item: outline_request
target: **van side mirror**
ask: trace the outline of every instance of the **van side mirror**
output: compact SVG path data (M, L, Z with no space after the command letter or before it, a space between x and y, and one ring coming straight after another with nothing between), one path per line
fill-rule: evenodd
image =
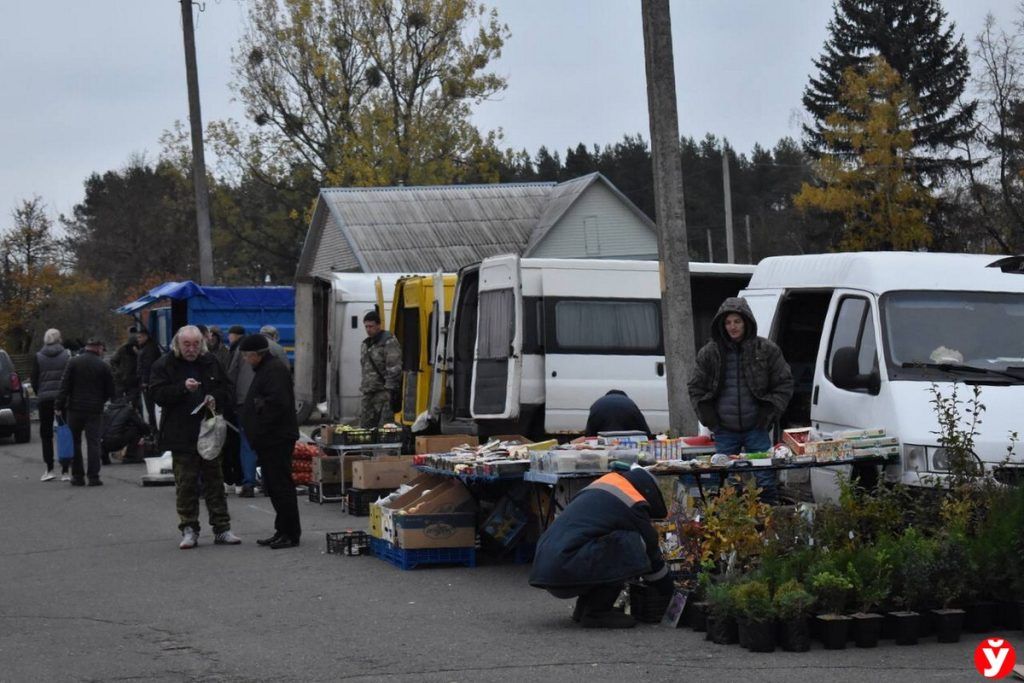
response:
M855 347L841 347L835 351L832 359L831 372L832 382L839 388L852 391L865 390L872 394L877 394L880 390L880 376L878 372L874 371L868 374L858 374L858 353Z

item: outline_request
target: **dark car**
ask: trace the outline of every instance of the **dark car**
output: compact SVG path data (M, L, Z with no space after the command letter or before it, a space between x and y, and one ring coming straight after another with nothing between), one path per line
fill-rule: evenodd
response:
M27 392L19 376L9 355L4 351L0 349L0 437L13 435L17 443L28 443L31 438L30 406Z

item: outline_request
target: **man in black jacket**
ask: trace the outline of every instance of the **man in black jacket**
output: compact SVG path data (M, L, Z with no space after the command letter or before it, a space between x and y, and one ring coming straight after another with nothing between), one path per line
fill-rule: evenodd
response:
M639 577L654 586L668 600L675 586L661 554L658 534L651 523L652 519L663 519L668 513L655 477L643 468L635 467L625 473L609 473L581 491L539 539L529 580L530 585L548 590L554 596L563 599L577 597L573 618L587 628L627 628L635 625L633 618L613 610L613 606L626 581Z
M103 485L100 479L101 457L101 422L104 406L115 394L113 375L110 368L102 358L103 342L97 338L90 338L81 354L71 359L66 366L55 405L56 415L64 415L73 437L74 449L71 484L75 486L84 486L87 474L89 487ZM83 466L81 439L84 430L87 447L87 471Z
M586 436L596 436L600 432L631 431L639 431L649 435L650 429L643 414L633 400L623 391L616 389L612 389L604 396L594 402L590 408L585 431Z
M242 429L256 453L262 469L264 486L276 512L275 533L270 537L258 540L258 544L275 549L289 548L299 545L301 529L292 473L292 456L294 445L299 436L295 407L291 373L285 362L269 353L270 343L263 334L253 334L244 338L238 346L243 361L253 368L254 374L241 411Z
M179 329L172 341L172 352L164 355L153 365L150 380L150 390L163 411L159 435L159 449L171 451L176 490L176 504L182 536L179 549L191 549L197 545L199 533L199 477L202 476L202 488L216 545L236 545L242 541L230 531L230 518L226 501L220 456L208 460L200 456L197 446L201 421L210 415L205 405L213 409L229 404L232 386L217 358L207 352L203 336L197 327L189 325Z

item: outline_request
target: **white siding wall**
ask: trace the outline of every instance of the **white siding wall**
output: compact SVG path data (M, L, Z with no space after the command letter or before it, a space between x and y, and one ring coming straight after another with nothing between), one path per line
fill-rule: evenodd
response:
M328 211L328 216L323 226L310 274L314 276L326 276L333 271L343 272L360 270L359 264L347 241L341 233L333 216Z
M600 183L595 183L589 187L531 253L530 257L569 258L657 258L657 236L617 196Z

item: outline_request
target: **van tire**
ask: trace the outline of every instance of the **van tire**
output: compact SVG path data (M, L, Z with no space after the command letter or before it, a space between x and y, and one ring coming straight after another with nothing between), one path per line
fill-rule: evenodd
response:
M305 424L310 417L313 411L313 403L300 403L296 411L296 416L299 424Z

